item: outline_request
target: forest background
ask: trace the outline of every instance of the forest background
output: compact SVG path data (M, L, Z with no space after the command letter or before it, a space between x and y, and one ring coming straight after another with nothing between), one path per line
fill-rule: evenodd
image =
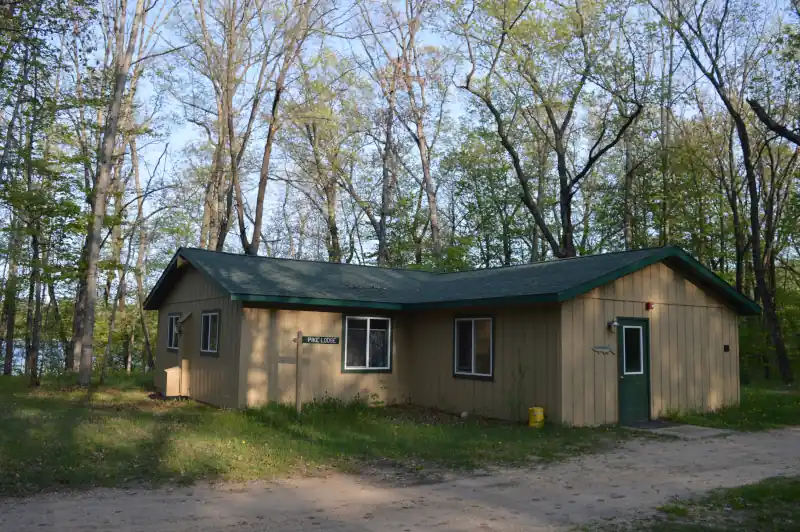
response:
M0 0L0 354L4 374L25 373L35 385L43 374L77 371L81 385L109 370L146 371L153 367L156 316L141 309L148 291L179 245L274 257L450 271L493 267L652 246L679 245L763 307L763 315L741 322L742 377L791 380L800 353L800 1L683 0Z

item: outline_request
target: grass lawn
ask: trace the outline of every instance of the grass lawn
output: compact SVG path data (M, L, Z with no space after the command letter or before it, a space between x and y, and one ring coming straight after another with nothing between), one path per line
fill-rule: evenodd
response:
M23 495L45 490L138 484L153 485L166 482L188 483L199 480L242 481L335 468L353 470L370 463L389 463L416 471L434 467L472 468L498 464L518 464L536 460L556 460L576 454L600 451L632 436L630 432L615 428L576 429L551 426L537 430L514 424L453 416L409 407L371 408L359 403L347 404L322 403L307 406L299 422L292 408L277 405L243 412L220 410L190 401L165 401L150 399L141 382L122 378L90 393L48 381L40 389L29 390L21 378L0 376L0 495Z
M633 529L650 532L743 532L747 531L794 532L800 530L800 477L775 477L755 484L731 489L717 490L700 499L673 503L659 508L661 513L657 518L637 524Z
M693 413L669 415L667 418L678 422L696 425L745 431L753 431L764 430L796 425L800 425L800 390L769 387L754 385L742 387L740 405L732 407L726 407L712 413Z

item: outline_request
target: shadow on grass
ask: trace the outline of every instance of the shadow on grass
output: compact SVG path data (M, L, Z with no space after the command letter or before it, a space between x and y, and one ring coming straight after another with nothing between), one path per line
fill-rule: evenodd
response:
M574 429L552 426L537 431L520 425L447 415L410 407L371 408L361 403L324 402L307 405L299 421L291 407L276 405L244 412L217 409L189 401L166 401L150 399L141 386L122 383L93 390L89 396L85 390L50 382L33 391L14 379L0 378L0 495L21 496L44 490L101 486L138 485L153 486L166 482L189 483L201 480L245 481L337 467L350 471L366 463L387 462L418 470L429 466L467 469L555 460L574 455L605 450L631 434L616 428Z
M451 468L472 469L493 465L514 465L562 459L574 455L605 450L631 435L614 427L577 429L551 425L539 430L530 429L522 425L482 419L463 420L456 416L408 406L372 408L361 403L339 404L308 404L299 422L289 407L274 406L248 411L247 416L255 422L285 434L319 460L369 461L390 459L400 463L407 462L419 466L426 462Z
M113 389L94 390L90 395L85 389L66 389L59 391L53 386L29 390L10 379L0 377L0 495L21 496L45 490L85 488L97 486L136 485L155 485L167 481L191 481L201 478L214 479L221 474L223 467L215 461L213 455L196 456L194 461L181 462L178 469L172 457L175 426L191 426L193 416L187 411L185 415L177 407L173 413L170 408L141 409L136 403L148 401L143 392L129 386L127 390Z

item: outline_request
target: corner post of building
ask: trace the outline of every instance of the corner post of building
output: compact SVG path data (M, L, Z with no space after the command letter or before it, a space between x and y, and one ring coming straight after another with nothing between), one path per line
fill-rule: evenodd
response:
M301 409L302 409L300 388L301 380L301 363L300 356L302 345L303 335L301 330L298 330L297 335L293 340L296 344L295 377L295 394L296 412L298 416L301 414Z

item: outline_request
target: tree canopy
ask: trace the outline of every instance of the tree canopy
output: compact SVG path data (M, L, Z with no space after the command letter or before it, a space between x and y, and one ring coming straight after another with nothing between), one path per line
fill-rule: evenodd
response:
M795 0L574 0L568 3L520 0L286 0L22 0L0 3L0 218L3 278L1 321L4 373L25 372L35 385L42 372L79 371L81 384L112 367L152 369L155 318L142 310L143 299L178 245L267 256L449 271L493 267L649 246L679 245L763 307L763 316L742 323L743 371L776 372L792 382L800 327L800 195L800 4Z

